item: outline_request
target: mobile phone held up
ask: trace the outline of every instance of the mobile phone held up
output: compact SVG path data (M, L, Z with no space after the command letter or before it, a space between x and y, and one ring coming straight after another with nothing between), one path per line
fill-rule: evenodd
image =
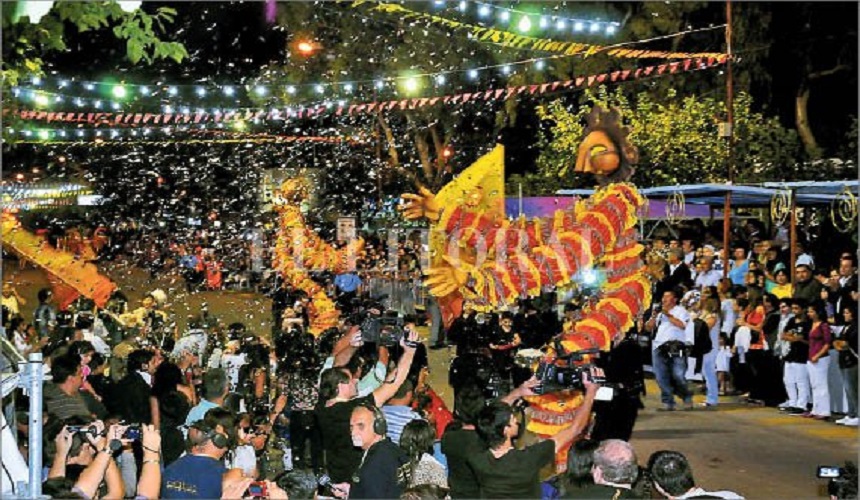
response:
M248 490L248 496L255 498L264 498L268 497L267 485L263 482L254 482L249 485Z

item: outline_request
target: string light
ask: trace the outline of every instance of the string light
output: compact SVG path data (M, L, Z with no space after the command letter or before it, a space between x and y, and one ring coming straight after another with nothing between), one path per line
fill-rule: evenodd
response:
M140 94L145 96L149 95L150 92L149 87L145 86L141 86L139 90Z
M295 94L296 92L296 87L291 85L289 86L287 86L286 91L290 94Z
M172 86L168 88L168 94L171 96L175 96L178 94L178 90L177 87L173 86Z
M117 85L112 88L112 95L116 98L120 99L124 99L127 95L127 91L125 87L122 85Z
M557 30L563 30L569 26L574 26L576 31L580 31L584 28L585 24L597 23L600 28L597 31L604 29L607 34L614 34L620 26L620 22L610 21L591 20L561 15L540 15L538 24L541 29L547 29L553 24ZM491 2L476 1L479 16L483 18L490 16L493 9L497 9L499 21L508 22L513 15L532 16L537 14L534 12L528 12L512 8L505 7ZM614 29L608 29L611 25ZM531 26L528 29L520 31L527 31ZM460 10L464 10L461 6ZM578 24L579 28L575 28Z
M466 12L466 11L468 7L468 2L464 0L461 0L459 3L459 10L462 12Z
M592 23L590 27L590 31L593 33L600 31L600 24L595 22L593 23Z
M519 22L518 25L518 29L522 32L528 32L531 28L531 22L528 16L523 16Z
M468 72L468 75L470 79L477 79L478 75L478 71L475 69L473 69Z
M202 98L203 97L206 95L206 89L202 87L198 87L196 91L197 95Z
M319 84L317 85L316 85L315 89L317 93L322 94L324 93L324 89L323 85Z
M223 89L223 93L227 96L233 96L234 94L234 88L231 86L225 86Z
M350 93L353 91L353 87L351 83L346 83L344 86L344 90L348 93Z
M259 85L255 87L255 91L258 96L263 96L267 94L267 90L265 86Z
M417 78L412 77L414 78L409 78L405 80L404 85L405 87L408 92L412 93L418 90L419 84Z
M437 84L438 85L442 85L444 84L446 80L444 75L441 74L436 76L435 80Z
M543 59L536 61L535 65L536 69L541 70L543 70L545 66L545 63Z

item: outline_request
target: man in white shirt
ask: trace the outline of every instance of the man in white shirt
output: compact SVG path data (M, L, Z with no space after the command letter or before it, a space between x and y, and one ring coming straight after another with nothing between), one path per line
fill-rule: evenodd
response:
M658 385L661 390L661 400L664 406L660 410L667 411L673 411L675 407L675 395L681 398L686 409L692 409L692 392L688 389L685 376L687 369L686 335L685 330L690 318L689 314L683 307L678 304L679 294L678 289L671 289L663 293L660 312L651 318L646 325L646 329L656 332L652 344L652 365Z
M717 286L722 277L721 273L713 269L713 259L710 257L703 257L701 260L701 264L702 268L701 272L697 274L695 281L695 288L702 289L711 286Z

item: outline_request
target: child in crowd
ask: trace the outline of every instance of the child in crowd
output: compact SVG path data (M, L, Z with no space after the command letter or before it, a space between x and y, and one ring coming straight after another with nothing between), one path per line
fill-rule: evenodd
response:
M719 348L716 359L716 367L719 384L719 395L722 396L726 395L729 391L729 380L730 360L732 356L731 348L728 344L728 340L725 334L721 333L719 337Z

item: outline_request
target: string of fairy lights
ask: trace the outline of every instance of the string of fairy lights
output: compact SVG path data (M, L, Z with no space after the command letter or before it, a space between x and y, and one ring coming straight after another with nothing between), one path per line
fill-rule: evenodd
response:
M617 21L597 19L588 19L557 14L547 14L540 12L530 12L525 10L502 6L495 3L463 0L453 1L435 0L432 6L437 9L454 8L463 14L475 12L479 20L506 23L513 23L520 32L527 33L536 28L546 31L553 31L557 33L569 32L576 34L586 33L612 35L616 33L622 24Z

